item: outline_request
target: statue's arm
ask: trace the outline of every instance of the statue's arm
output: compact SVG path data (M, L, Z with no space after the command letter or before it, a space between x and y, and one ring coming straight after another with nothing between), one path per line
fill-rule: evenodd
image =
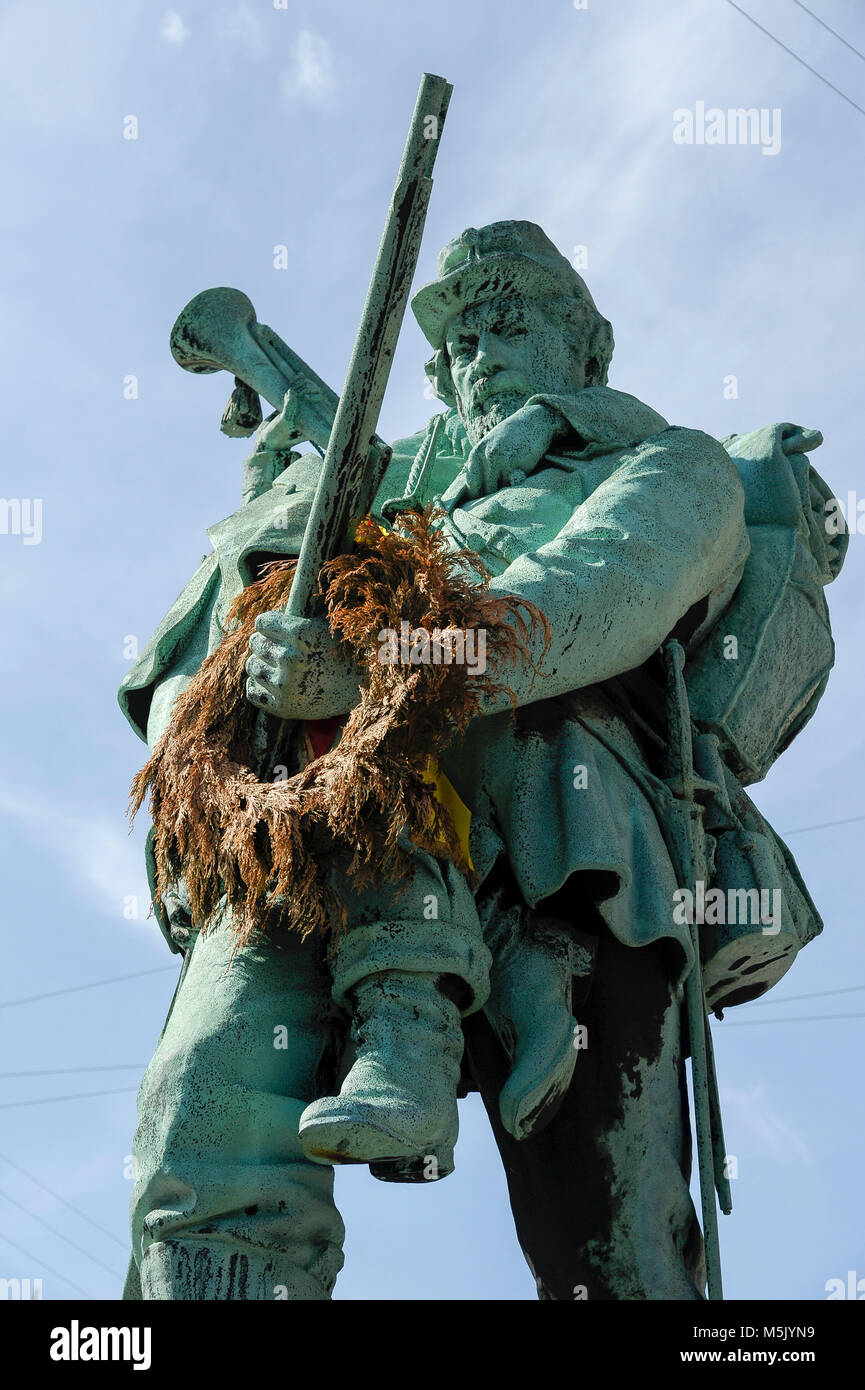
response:
M125 677L118 692L118 701L125 716L138 736L149 742L148 726L153 697L159 683L176 664L200 630L202 623L207 623L214 602L219 576L217 557L212 551L204 560L196 573L171 607L156 631Z
M147 713L146 733L147 743L151 752L168 725L175 702L197 673L209 652L212 615L217 595L214 591L210 604L202 613L197 626L190 635L187 644L163 677L154 682L150 692L150 701Z
M711 592L741 567L749 551L741 478L727 453L713 438L698 431L670 428L631 449L620 467L585 500L554 540L518 558L490 583L491 592L530 599L547 615L552 637L545 655L539 637L533 650L541 673L533 679L530 672L508 672L507 680L521 704L552 697L607 679L643 664L693 604ZM489 700L485 713L508 707L507 697Z

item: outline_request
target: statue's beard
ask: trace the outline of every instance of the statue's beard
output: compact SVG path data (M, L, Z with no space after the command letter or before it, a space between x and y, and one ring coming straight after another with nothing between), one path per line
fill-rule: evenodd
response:
M473 446L482 440L491 430L524 406L530 397L530 392L514 389L506 389L501 392L490 396L471 406L468 412L462 412L467 435Z

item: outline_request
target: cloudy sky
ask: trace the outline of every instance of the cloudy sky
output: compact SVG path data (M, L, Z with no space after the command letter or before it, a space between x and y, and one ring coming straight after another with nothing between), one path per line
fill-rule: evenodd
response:
M852 51L793 0L741 0L753 23L726 0L542 0L441 0L433 6L386 0L182 1L176 10L145 0L7 0L0 15L0 119L3 125L4 498L22 501L22 525L0 535L0 588L4 601L0 823L4 917L2 1003L1 1032L0 1275L43 1278L45 1297L116 1297L126 1259L127 1157L134 1125L134 1090L165 1016L177 968L145 911L141 829L126 837L125 792L144 755L114 701L133 638L141 647L208 547L204 529L237 508L244 444L218 432L229 378L185 375L168 354L168 330L184 302L208 285L238 285L286 340L340 389L421 71L442 73L455 83L417 280L432 279L438 247L466 226L514 216L539 222L566 255L584 258L586 280L618 339L610 383L645 400L671 421L723 436L781 420L821 429L826 441L813 461L840 497L865 490L862 473L865 18L855 0L814 0L809 8L857 49ZM738 1159L734 1214L721 1227L727 1295L745 1299L822 1299L828 1279L865 1276L861 1060L865 1013L861 892L863 788L861 536L852 535L845 571L830 592L838 665L816 718L756 793L759 805L794 848L827 928L765 1002L731 1012L715 1029L729 1149ZM338 1298L533 1299L534 1285L513 1235L503 1176L479 1103L464 1103L456 1174L424 1190L377 1184L361 1169L339 1172L336 1189L349 1232ZM379 429L386 438L415 432L433 411L423 387L424 340L407 320ZM676 143L674 112L764 108L775 138L762 144ZM54 992L130 974L136 977L66 994Z

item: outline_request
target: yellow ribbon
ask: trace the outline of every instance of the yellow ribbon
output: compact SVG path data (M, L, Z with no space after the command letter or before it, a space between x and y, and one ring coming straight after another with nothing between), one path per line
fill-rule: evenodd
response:
M435 788L436 799L449 811L462 848L470 868L474 869L469 850L469 833L471 818L471 813L459 796L447 777L440 770L436 759L431 756L428 761L427 767L422 775L425 783Z

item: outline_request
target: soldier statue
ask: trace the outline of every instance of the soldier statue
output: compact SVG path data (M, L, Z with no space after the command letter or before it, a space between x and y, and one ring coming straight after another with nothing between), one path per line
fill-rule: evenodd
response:
M343 928L307 930L291 893L273 897L267 929L237 934L244 893L218 887L205 923L187 873L168 880L152 839L147 843L155 910L169 945L184 956L179 987L140 1092L128 1299L329 1299L342 1264L343 1224L333 1200L333 1164L365 1162L380 1180L426 1182L453 1171L458 1096L480 1091L505 1168L519 1240L542 1299L701 1300L706 1294L706 1250L689 1190L692 1151L684 1062L694 1047L684 1008L686 982L700 954L706 1015L754 998L775 983L822 924L791 856L746 795L815 710L833 659L823 587L839 572L847 536L824 525L830 491L806 460L821 435L786 422L724 440L667 422L652 406L607 385L614 335L579 274L535 223L513 220L465 230L440 253L437 278L413 295L412 310L433 351L426 371L443 408L418 435L396 442L368 512L383 543L426 516L425 543L482 565L484 601L520 634L525 656L476 690L472 717L437 754L432 792L451 830L447 849L400 834L411 875L398 888L375 862L352 877L349 845L331 837L319 855ZM296 379L256 434L239 511L208 530L213 547L121 685L123 712L155 756L184 699L187 719L246 594L262 593L301 550L323 461L292 446L311 439L331 397L314 378ZM302 779L338 751L371 670L324 614L297 616L272 600L244 629L237 700L249 718L293 721L279 776ZM688 766L671 757L669 651L674 646L685 674ZM673 824L684 803L700 844L686 885ZM280 340L256 324L257 343Z

